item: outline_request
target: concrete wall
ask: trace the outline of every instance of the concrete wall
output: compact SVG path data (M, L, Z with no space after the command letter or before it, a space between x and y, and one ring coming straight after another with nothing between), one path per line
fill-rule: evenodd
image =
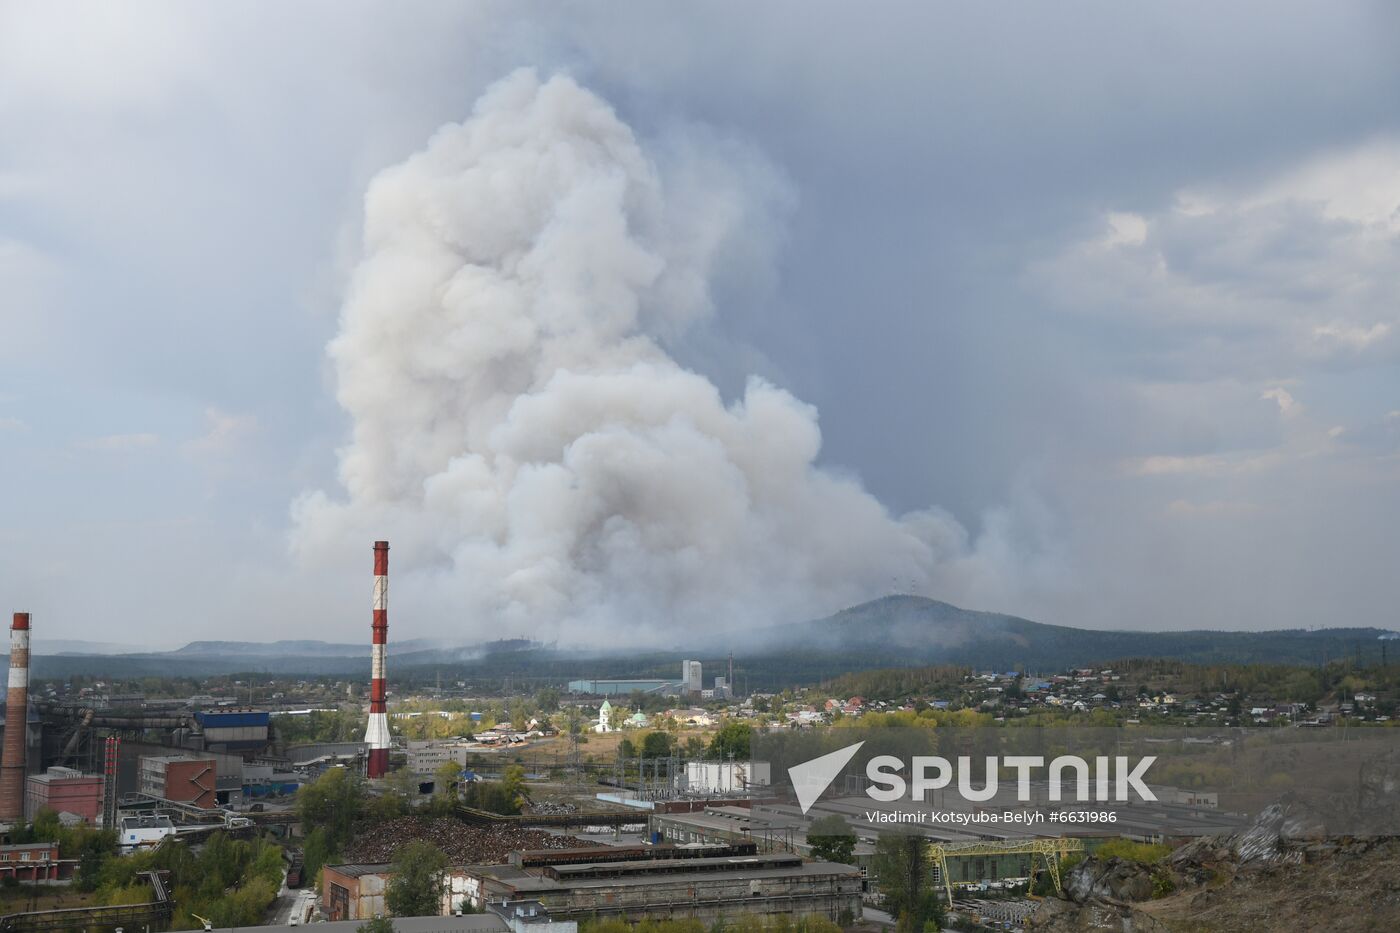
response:
M453 870L447 875L442 910L443 915L450 915L463 900L479 909L482 903L481 896L481 883L477 877L458 870Z

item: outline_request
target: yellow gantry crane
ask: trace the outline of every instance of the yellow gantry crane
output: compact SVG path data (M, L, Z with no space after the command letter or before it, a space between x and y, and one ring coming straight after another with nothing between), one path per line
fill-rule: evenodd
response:
M1052 839L1031 839L1001 842L933 843L928 848L930 862L938 867L949 905L953 900L952 885L946 859L951 856L961 857L998 856L1028 854L1032 856L1032 878L1035 870L1035 857L1039 855L1052 879L1057 894L1062 893L1060 870L1060 860L1071 854L1084 852L1085 848L1083 840L1075 838L1056 838Z

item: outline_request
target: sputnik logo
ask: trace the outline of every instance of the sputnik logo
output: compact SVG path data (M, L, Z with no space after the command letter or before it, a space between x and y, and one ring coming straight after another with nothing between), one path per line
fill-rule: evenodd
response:
M953 786L966 801L983 802L995 799L999 789L998 771L1004 767L1017 772L1016 799L1022 803L1030 801L1032 772L1048 768L1048 801L1057 802L1064 799L1064 772L1072 772L1077 801L1127 802L1134 792L1141 801L1158 800L1144 779L1156 756L1143 756L1132 768L1130 757L1096 756L1092 763L1080 756L1062 755L1047 762L1043 756L988 756L985 760L985 778L981 787L974 787L970 756L959 756L955 763L939 756L915 756L910 763L892 755L878 755L866 762L866 777L873 783L864 790L875 801L890 802L908 797L917 803L925 800L927 792ZM805 815L863 745L861 741L787 769L802 811Z
M847 765L865 742L861 741L794 766L787 770L796 793L801 810L804 815Z

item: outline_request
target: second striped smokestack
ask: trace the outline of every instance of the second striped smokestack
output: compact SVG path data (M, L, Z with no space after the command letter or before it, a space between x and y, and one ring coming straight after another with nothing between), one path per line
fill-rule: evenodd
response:
M368 749L367 777L382 778L388 771L389 748L391 743L386 710L386 677L388 577L388 556L389 546L387 541L375 541L374 546L374 578L372 628L372 663L369 717L365 739Z
M11 632L11 654L6 707L6 725L3 744L3 757L0 761L0 823L18 824L23 818L23 798L26 776L25 760L27 729L27 693L28 689L30 613L15 612Z

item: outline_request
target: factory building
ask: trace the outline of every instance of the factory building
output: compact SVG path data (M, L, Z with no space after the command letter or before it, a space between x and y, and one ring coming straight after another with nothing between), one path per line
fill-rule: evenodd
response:
M122 818L119 822L119 843L123 851L129 852L142 848L155 846L168 836L175 835L177 831L171 819L167 816L137 815Z
M105 781L101 775L85 774L78 770L62 767L51 767L45 773L27 776L24 806L24 820L31 823L39 811L46 808L61 815L72 814L91 826L99 825L102 809Z
M203 735L204 747L213 751L238 753L247 750L260 750L266 747L269 739L270 715L266 710L242 709L201 710L193 715Z
M215 758L178 755L142 756L139 761L139 791L146 795L211 809L216 807L217 771Z
M368 746L362 742L320 742L287 746L286 755L294 769L303 772L313 780L331 767L346 767L356 772L361 771L367 758Z
M554 919L606 918L635 922L651 916L697 919L707 924L732 919L738 914L796 917L821 916L835 922L844 916L861 917L864 881L858 868L834 863L804 861L801 857L785 854L581 862L570 860L536 866L522 865L471 866L458 870L462 880L457 885L475 910L500 902L535 901ZM590 857L609 860L612 856L603 850Z
M396 917L392 920L395 933L513 933L523 933L539 928L535 925L520 928L504 919L498 911L485 914L433 917ZM304 933L305 927L293 919L292 923L237 928L237 933ZM314 929L319 933L357 933L361 925L358 919L316 923ZM549 933L577 933L557 924L547 927ZM236 933L231 928L214 928L221 933ZM538 933L547 933L543 928Z
M469 754L482 752L482 746L475 742L461 742L426 740L408 740L407 745L407 765L413 773L421 775L432 775L443 763L452 762L465 768Z
M246 800L266 797L287 796L295 793L304 783L302 776L290 771L279 771L270 765L245 765L242 770L242 784L241 789L242 799Z
M834 921L846 914L859 919L864 886L860 871L852 866L804 860L787 854L759 854L751 842L733 846L705 847L650 846L646 845L514 852L508 865L453 867L447 874L441 911L445 915L464 909L493 911L525 921L529 916L546 917L555 924L589 918L635 921L649 917L696 918L707 922L731 919L738 914L826 917ZM327 865L323 871L323 908L330 920L362 920L386 913L385 892L391 876L389 864Z
M690 660L683 660L682 665L682 681L684 691L689 694L699 694L703 688L702 664L698 661Z
M10 879L33 882L58 879L60 875L61 860L58 844L53 842L32 843L0 846L0 879Z
M690 793L700 793L714 795L751 792L771 785L771 766L769 762L759 761L734 761L720 762L688 761L686 769L684 790Z
M575 695L614 696L625 696L634 693L669 695L681 693L682 685L674 681L646 679L579 679L570 681L568 685L568 692Z
M240 754L228 754L204 750L197 746L174 746L154 742L123 740L119 750L120 761L116 783L118 794L146 793L141 780L142 769L141 759L148 757L165 757L210 759L214 761L216 802L221 805L237 804L242 796L244 759Z
M322 872L322 890L323 908L329 921L360 920L388 915L385 899L390 866L386 863L325 865Z

